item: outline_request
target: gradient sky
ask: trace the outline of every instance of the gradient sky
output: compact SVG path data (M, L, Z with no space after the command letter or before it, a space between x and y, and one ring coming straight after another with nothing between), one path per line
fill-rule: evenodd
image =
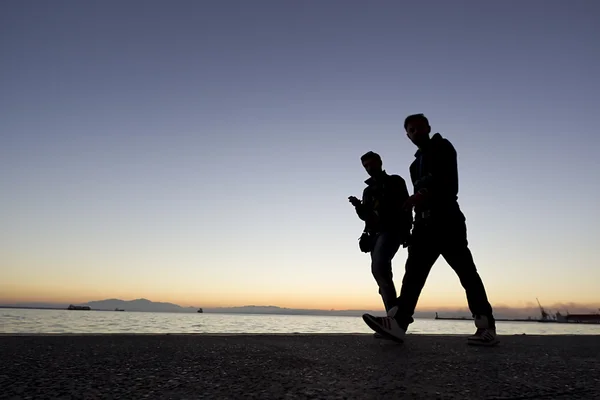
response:
M110 297L151 299L200 306L256 304L314 308L382 308L367 256L358 250L357 240L363 227L346 197L361 194L366 176L358 157L370 149L381 153L386 170L406 178L415 150L401 128L407 114L424 112L435 130L451 140L459 152L460 204L467 217L471 248L493 304L517 306L534 301L600 303L600 271L599 267L600 125L600 2L576 0L480 1L179 1L2 1L0 5L0 300L79 302ZM442 258L434 267L421 298L420 307L466 306L465 294L452 271ZM396 281L400 283L407 250L401 249L394 260Z

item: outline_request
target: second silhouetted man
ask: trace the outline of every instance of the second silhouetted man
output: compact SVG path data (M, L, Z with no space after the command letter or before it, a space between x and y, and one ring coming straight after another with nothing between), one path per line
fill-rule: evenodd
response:
M365 229L360 244L362 251L371 253L371 269L387 312L396 304L397 293L393 282L392 261L399 248L409 237L412 224L412 212L402 207L409 198L405 180L398 175L389 175L383 170L381 157L377 153L369 152L361 157L362 164L370 178L365 181L367 185L363 192L362 201L353 196L349 197L349 201L355 208L359 218L365 221Z

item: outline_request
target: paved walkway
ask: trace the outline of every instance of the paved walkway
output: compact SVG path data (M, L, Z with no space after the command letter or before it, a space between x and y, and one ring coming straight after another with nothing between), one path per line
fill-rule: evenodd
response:
M395 399L600 399L600 336L503 336L501 345L495 348L475 348L467 346L463 337L409 335L404 345L378 340L369 335L110 335L84 336L18 336L0 335L0 399L118 398L131 400L144 399Z

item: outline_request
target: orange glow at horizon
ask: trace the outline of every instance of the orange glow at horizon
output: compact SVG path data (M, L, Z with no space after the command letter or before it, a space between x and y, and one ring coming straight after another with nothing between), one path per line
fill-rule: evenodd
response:
M379 296L370 296L342 298L338 296L275 295L271 294L249 296L220 296L220 300L212 299L197 294L155 293L138 293L127 291L109 291L82 289L78 290L34 285L24 287L6 286L0 285L0 302L8 304L34 302L59 303L71 304L115 298L123 300L131 300L143 298L156 302L170 302L181 306L206 307L235 307L251 305L260 306L276 306L284 308L307 309L342 310L354 309L363 310L378 310L382 308ZM421 302L419 309L435 308L435 304L428 302ZM444 307L457 307L466 306L466 304L448 304ZM223 300L222 297L228 297L230 300Z
M156 302L169 302L185 307L191 306L209 308L249 306L275 306L284 308L303 309L338 310L379 310L383 308L378 297L374 295L362 296L356 296L345 298L338 296L275 295L271 294L247 296L210 296L194 294L157 292L151 293L144 293L128 291L111 291L80 289L34 285L21 286L0 284L0 303L6 304L25 303L45 303L72 304L116 298L123 300L131 300L143 298ZM466 301L444 299L423 295L416 310L421 311L433 311L451 309L467 309ZM493 304L494 308L512 308L537 307L533 302L502 302ZM548 307L557 302L546 302ZM463 293L457 293L459 298Z

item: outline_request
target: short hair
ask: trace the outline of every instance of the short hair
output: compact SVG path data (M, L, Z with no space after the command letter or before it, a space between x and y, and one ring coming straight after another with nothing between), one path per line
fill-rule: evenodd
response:
M361 162L363 162L368 159L376 159L381 162L382 161L380 155L372 151L370 151L361 156Z
M404 124L404 129L406 129L408 124L411 124L417 122L422 122L428 125L429 125L429 121L428 120L424 115L423 113L418 113L420 114L414 114L410 115L405 119Z

